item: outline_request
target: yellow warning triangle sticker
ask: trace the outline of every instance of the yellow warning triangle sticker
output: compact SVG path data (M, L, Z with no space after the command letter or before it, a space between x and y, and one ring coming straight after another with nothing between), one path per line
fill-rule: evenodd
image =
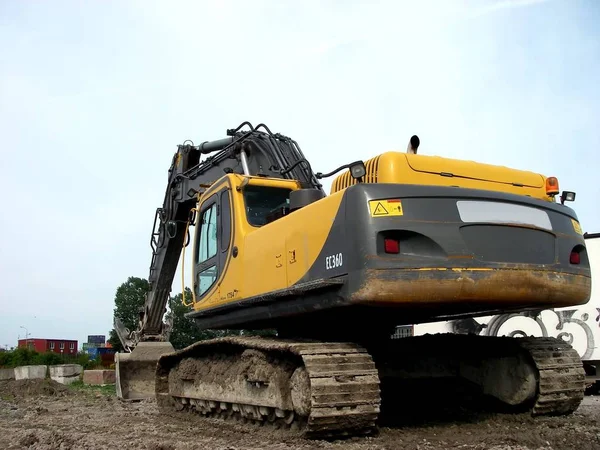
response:
M385 208L381 202L379 202L376 207L373 213L374 216L379 215L388 215L389 213Z

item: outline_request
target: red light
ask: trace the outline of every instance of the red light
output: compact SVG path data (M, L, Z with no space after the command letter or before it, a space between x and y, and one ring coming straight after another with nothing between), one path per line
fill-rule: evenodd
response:
M580 253L576 252L577 251L572 251L570 257L570 263L575 265L580 264Z
M384 244L385 252L387 253L391 253L398 254L399 252L399 241L392 239L387 238L384 240Z

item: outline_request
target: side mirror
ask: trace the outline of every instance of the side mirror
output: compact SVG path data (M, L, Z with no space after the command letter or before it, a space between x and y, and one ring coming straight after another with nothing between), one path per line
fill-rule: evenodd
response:
M350 166L350 172L352 177L356 179L359 179L363 178L366 174L366 168L363 162L361 161L357 161Z
M561 202L561 204L564 204L566 200L567 201L574 201L577 193L568 191L563 191L560 198Z

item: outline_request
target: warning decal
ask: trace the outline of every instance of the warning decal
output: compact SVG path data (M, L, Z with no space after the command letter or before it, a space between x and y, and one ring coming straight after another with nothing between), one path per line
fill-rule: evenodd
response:
M369 201L369 205L370 211L372 217L380 217L399 216L403 216L402 202L398 199L388 199L386 200L373 200Z
M382 204L381 202L378 202L372 214L373 216L382 215L388 215L389 213Z

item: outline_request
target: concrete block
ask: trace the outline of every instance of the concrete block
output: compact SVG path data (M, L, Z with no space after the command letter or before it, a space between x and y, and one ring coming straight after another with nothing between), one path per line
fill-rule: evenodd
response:
M65 364L59 365L49 366L50 378L55 381L59 383L67 385L79 380L80 376L83 371L83 367L81 365L73 364Z
M10 380L14 380L15 378L15 372L13 368L10 368L6 369L0 369L0 381Z
M84 384L97 385L102 385L115 384L116 379L115 370L84 370L83 380Z
M47 365L32 365L28 366L22 366L14 368L15 376L15 380L28 379L43 379L46 377L47 369Z

